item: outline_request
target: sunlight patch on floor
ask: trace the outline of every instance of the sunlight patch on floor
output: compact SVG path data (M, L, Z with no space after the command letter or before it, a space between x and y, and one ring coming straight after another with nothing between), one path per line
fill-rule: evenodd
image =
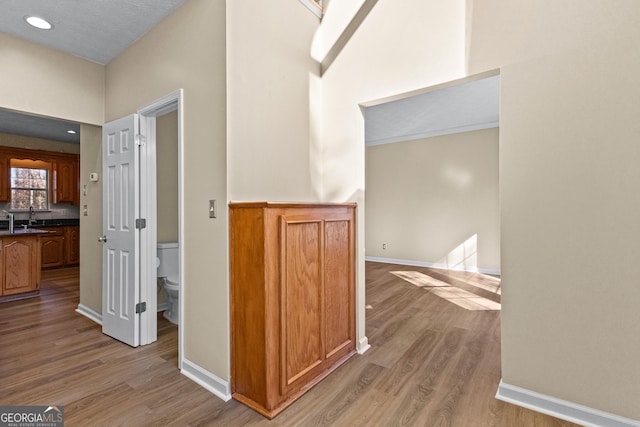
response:
M392 271L391 273L404 280L416 286L421 287L450 287L451 285L417 271Z
M465 279L465 283L472 286L500 295L501 295L500 279L495 278L491 276L486 275L482 275L483 282L489 282L487 283L483 283L470 279Z
M479 310L501 310L501 304L468 291L464 290L420 272L414 271L391 271L392 274L416 286L423 288L432 293L450 302L468 310L478 311ZM474 281L470 281L466 280L465 283L495 293L500 294L499 279L492 278L497 282L495 286L484 284Z

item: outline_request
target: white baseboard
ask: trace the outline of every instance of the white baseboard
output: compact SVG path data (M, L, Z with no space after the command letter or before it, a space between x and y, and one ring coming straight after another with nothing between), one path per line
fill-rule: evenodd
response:
M225 381L196 364L186 359L183 359L181 373L206 389L227 403L231 398L230 383Z
M366 336L364 337L358 341L357 346L357 353L361 355L371 348L371 347L368 342L368 338Z
M475 272L484 274L500 276L500 270L479 268L448 266L450 265L420 261L386 258L365 256L365 261L393 264L432 268L450 270Z
M501 382L496 395L497 399L575 423L589 427L640 427L640 421L626 418L616 415L545 395L522 388Z
M80 314L84 316L101 325L102 325L102 318L101 314L97 312L82 304L79 304L76 310L75 311Z

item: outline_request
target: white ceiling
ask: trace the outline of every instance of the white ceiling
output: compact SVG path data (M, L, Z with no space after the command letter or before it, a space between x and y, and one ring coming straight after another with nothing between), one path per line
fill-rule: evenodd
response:
M21 38L97 62L101 64L106 64L180 6L186 0L0 0L0 31ZM29 15L34 15L45 19L54 25L53 30L39 30L27 24L23 18Z
M39 44L102 64L106 64L132 44L187 0L0 0L0 31ZM79 139L79 125L52 119L43 119L38 117L0 109L0 132L77 143ZM39 30L25 23L24 17L34 15L45 19L54 25L53 30ZM70 127L78 131L75 136L65 133Z
M76 123L44 117L29 115L8 110L0 109L0 132L4 133L52 140L71 143L80 143L80 125ZM68 133L69 129L75 131L75 134Z
M493 76L448 87L365 108L365 141L367 146L420 139L435 136L496 127L499 125L499 76Z

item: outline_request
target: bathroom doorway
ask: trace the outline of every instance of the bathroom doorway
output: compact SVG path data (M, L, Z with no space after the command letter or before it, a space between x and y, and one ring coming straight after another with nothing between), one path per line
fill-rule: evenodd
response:
M184 283L183 222L184 191L182 185L183 181L182 90L180 89L138 110L140 117L140 131L146 138L148 146L147 155L141 157L141 189L154 189L145 196L141 194L141 207L147 210L151 219L156 219L150 225L155 225L155 232L149 233L149 238L141 241L141 256L145 256L151 264L147 279L141 285L147 288L146 292L150 297L155 291L156 311L164 311L167 307L166 291L158 283L156 272L157 242L174 242L178 244L178 270L177 274L180 285L178 296L178 369L182 369L183 351L184 300L182 296L182 284ZM157 322L155 318L140 328L155 328L150 334L157 338Z
M157 288L157 253L158 233L163 240L171 239L178 246L177 269L171 274L177 277L176 282L183 283L183 241L182 136L182 91L178 90L139 109L137 113L105 124L103 128L103 237L103 301L102 320L103 332L132 346L149 344L157 340L157 313L159 293L162 310L165 294ZM178 289L178 369L182 368L183 342L183 300Z

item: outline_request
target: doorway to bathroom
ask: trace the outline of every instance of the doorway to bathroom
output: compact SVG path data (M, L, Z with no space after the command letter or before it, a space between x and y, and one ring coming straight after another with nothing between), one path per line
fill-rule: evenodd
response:
M157 242L177 244L177 283L183 283L183 247L181 243L183 234L182 147L182 91L178 90L139 109L136 114L105 124L103 135L103 273L103 332L134 347L155 342L158 334L157 311L171 305L157 278ZM183 344L183 301L180 288L177 295L178 350L178 369L182 366Z

